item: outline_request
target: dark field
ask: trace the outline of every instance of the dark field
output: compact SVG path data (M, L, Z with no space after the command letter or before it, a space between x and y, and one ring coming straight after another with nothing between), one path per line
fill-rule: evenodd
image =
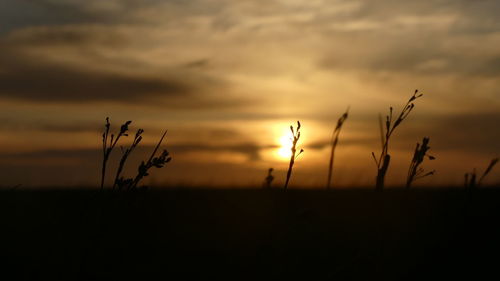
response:
M4 191L0 193L1 242L0 246L1 268L0 275L9 277L2 280L142 280L146 279L235 280L284 279L299 278L303 280L417 280L462 278L500 280L500 190L486 189L469 192L458 190L389 190L379 193L369 190L348 191L264 190L181 190L120 193L87 191Z

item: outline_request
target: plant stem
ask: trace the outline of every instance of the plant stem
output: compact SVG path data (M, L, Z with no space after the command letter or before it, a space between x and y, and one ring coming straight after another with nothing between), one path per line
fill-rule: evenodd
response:
M292 154L290 160L289 167L287 173L287 175L285 183L284 189L287 190L290 178L291 178L293 166L295 161L295 156L296 150L295 146L293 147L292 148Z
M152 161L158 150L164 139L168 131L167 129L163 134L161 138L157 144L150 157L146 163L144 164L145 170L146 171L142 171L140 170L138 174L133 181L131 185L131 188L134 189L136 188L138 184L145 175L146 177L147 172L147 168L148 170L152 165Z
M334 130L332 135L331 150L329 162L329 166L327 184L327 189L330 189L331 184L333 175L333 169L335 150L338 143L339 138L341 129L343 124L348 117L348 115L349 107L344 114L338 119L336 127Z
M384 157L382 166L378 170L378 172L376 180L376 190L378 191L382 191L384 187L385 182L385 178L390 162L390 158L391 158L389 154L386 154Z

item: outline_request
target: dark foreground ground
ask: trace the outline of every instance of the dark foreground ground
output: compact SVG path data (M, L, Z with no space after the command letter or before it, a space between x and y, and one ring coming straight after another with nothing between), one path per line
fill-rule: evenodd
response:
M0 280L168 280L250 280L299 278L303 280L416 280L467 278L471 280L500 280L500 190L489 189L470 193L460 190L425 191L421 190L376 192L372 191L320 191L290 190L286 193L279 190L188 190L121 193L86 191L0 191Z

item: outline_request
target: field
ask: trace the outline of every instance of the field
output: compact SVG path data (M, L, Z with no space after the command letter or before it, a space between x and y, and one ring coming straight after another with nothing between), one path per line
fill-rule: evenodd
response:
M380 192L369 190L243 190L185 190L179 189L129 192L102 192L86 190L60 191L4 191L0 193L0 216L2 224L0 254L2 263L0 275L10 276L4 280L125 280L165 279L180 280L257 280L261 279L344 280L414 280L466 278L478 280L491 276L490 280L496 280L499 274L500 236L500 190L486 189L467 191L458 189L424 190L387 190Z

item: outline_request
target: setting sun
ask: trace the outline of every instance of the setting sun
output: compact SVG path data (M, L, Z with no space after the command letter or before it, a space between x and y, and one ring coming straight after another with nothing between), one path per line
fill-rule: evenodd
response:
M280 158L285 159L289 159L291 155L292 141L292 140L289 133L285 135L281 136L279 140L279 144L280 146L277 152L277 154Z

